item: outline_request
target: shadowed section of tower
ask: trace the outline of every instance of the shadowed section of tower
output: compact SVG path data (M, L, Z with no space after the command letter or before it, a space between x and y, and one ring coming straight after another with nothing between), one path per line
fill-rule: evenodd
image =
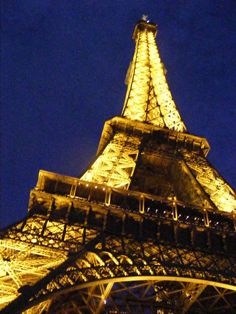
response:
M122 116L128 120L144 122L157 127L170 129L184 133L186 129L177 110L166 81L163 64L161 62L155 40L157 29L156 24L149 23L144 20L142 20L136 24L133 36L136 42L136 46L134 56L127 73L126 81L128 85ZM117 187L125 189L129 188L136 165L139 152L139 146L143 136L128 136L123 132L115 134L110 140L104 150L98 155L96 160L87 170L81 178L83 180L105 184L113 187Z
M236 234L235 214L236 202L233 190L206 159L210 147L206 139L187 132L173 101L165 79L165 75L155 42L156 26L143 19L136 25L134 33L136 44L135 54L127 75L128 88L122 116L115 117L105 122L95 161L90 165L81 179L40 170L37 184L30 194L28 212L24 219L0 232L0 314L27 314L112 313L197 313L236 313L236 255L235 248Z
M186 128L175 105L165 77L165 71L164 66L161 61L155 39L157 28L156 24L149 23L142 20L136 25L133 35L136 44L134 56L127 73L126 82L128 86L122 114L125 117L129 119L150 123L163 128L167 128L178 131L183 132L187 129Z
M154 194L164 198L174 197L197 206L204 206L216 210L231 212L236 208L236 201L234 192L231 188L206 159L210 147L205 139L188 134L173 100L166 80L164 67L160 59L155 39L157 29L157 25L142 19L136 24L133 35L136 45L134 55L126 76L127 92L121 117L116 117L106 122L101 138L95 162L89 167L81 178L83 180L107 185L111 187L135 190L141 192Z

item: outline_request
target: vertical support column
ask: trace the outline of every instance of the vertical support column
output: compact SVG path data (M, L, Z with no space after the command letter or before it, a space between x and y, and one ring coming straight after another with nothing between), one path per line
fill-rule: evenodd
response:
M209 219L208 212L204 207L204 223L206 227L209 227L210 224Z
M145 210L145 199L143 195L142 194L139 200L139 212L142 214L144 214Z
M105 199L105 203L108 207L110 204L112 191L109 187L108 189L106 189Z
M178 219L178 213L176 201L176 197L174 195L173 199L172 208L172 216L174 221L177 221Z

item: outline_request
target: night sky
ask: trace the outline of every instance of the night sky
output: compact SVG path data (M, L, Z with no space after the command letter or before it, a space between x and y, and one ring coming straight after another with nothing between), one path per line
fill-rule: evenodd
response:
M112 1L68 0L63 1L29 0L2 0L2 41L1 96L2 100L1 115L1 195L0 227L3 227L20 219L26 214L29 192L36 184L39 168L72 176L79 176L94 157L103 126L104 121L121 113L126 89L124 82L126 72L134 51L134 44L131 37L135 23L145 14L149 15L150 20L158 24L157 41L161 56L167 70L167 77L173 97L189 132L207 138L211 146L209 160L232 186L236 187L235 170L235 160L236 154L234 142L236 135L235 125L236 67L236 0L198 0Z

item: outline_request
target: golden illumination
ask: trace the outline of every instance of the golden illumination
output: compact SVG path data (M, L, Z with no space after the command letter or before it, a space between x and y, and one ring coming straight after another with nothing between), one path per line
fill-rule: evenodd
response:
M138 158L140 139L137 137L132 136L128 137L125 133L117 133L112 140L111 140L102 153L96 160L91 167L85 173L81 178L82 180L95 182L118 188L128 189L131 180L136 164L137 156Z
M132 120L136 120L153 124L160 127L167 128L182 132L186 130L186 128L177 110L167 83L166 80L164 67L161 61L157 47L153 30L151 30L147 23L143 29L137 28L137 33L135 37L136 41L136 46L134 56L127 74L127 80L128 86L122 116Z
M50 248L38 247L34 245L29 245L25 243L12 240L5 239L0 241L0 253L1 251L0 260L0 309L20 295L18 288L27 285L32 285L49 272L49 270L54 268L65 260L66 254ZM48 302L46 302L33 309L28 310L26 313L40 313L45 309ZM38 312L36 310L37 307Z
M196 173L196 178L197 180L205 190L207 194L208 194L218 210L231 213L231 212L235 212L236 208L236 199L235 194L233 190L224 180L215 169L213 169L205 158L201 156L194 154L184 156L188 166Z
M208 310L208 302L212 302L209 308L212 314L220 303L220 312L233 310L231 303L236 294L235 259L232 253L232 239L235 226L233 222L236 205L235 193L205 158L210 148L206 139L188 133L173 100L165 78L165 72L155 41L156 25L148 22L146 16L135 26L134 37L136 43L135 52L126 79L128 86L122 116L113 118L105 123L96 158L80 179L40 170L36 187L30 193L28 215L21 221L0 232L0 308L8 314L11 307L24 314L57 313L102 313L107 305L118 309L115 299L117 294L124 304L128 299L145 306L159 302L158 307L166 307L185 313L195 305L194 309Z

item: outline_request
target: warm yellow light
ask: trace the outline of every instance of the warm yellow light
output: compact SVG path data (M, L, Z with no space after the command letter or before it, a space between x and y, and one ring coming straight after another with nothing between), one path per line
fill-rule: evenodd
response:
M136 37L136 45L134 57L130 66L127 79L128 83L128 87L122 115L128 119L151 123L157 126L171 129L182 132L186 130L186 128L177 110L166 81L164 67L161 61L153 33L147 29L139 30L139 31Z
M140 143L140 138L133 136L128 137L125 133L120 133L116 134L106 147L103 152L96 160L91 167L85 173L81 178L82 180L95 182L108 185L114 187L128 189L133 173L134 169L136 165L136 160L139 152L138 147Z
M215 169L211 167L211 166L205 158L199 155L192 153L191 155L187 154L185 155L185 159L188 165L196 174L196 179L202 186L209 195L211 199L216 206L220 211L231 212L236 211L236 201L235 194L231 187L227 184Z

